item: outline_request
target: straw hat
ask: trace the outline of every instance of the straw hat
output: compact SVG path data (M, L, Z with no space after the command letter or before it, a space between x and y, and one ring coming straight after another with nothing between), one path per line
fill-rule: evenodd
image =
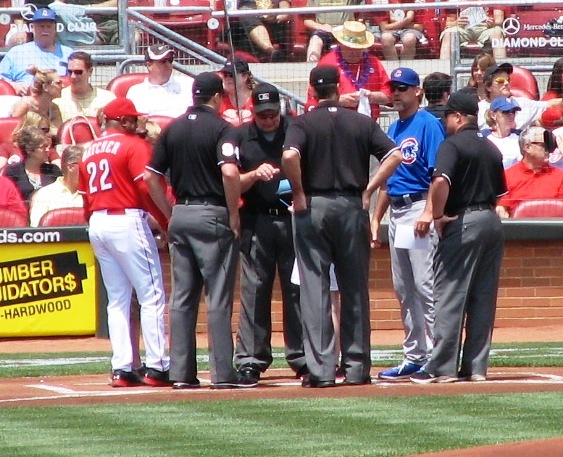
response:
M370 47L374 44L375 38L373 34L367 30L365 24L357 21L346 21L343 25L333 28L332 33L337 40L343 45L350 48L359 49L365 49Z

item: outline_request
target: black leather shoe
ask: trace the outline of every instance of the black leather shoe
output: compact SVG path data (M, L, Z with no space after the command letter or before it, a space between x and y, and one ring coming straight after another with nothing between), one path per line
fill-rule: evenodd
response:
M177 381L172 384L172 388L176 390L181 390L196 389L200 387L200 382L196 377L192 380L187 382Z
M343 384L346 385L350 386L363 385L368 385L372 383L371 377L369 376L365 378L365 379L357 381L358 380L349 380L346 378L344 379Z
M257 384L260 379L260 370L256 365L252 364L243 365L239 370L240 377L247 381L247 384Z
M308 374L303 376L302 385L302 387L307 388L323 388L336 387L336 384L334 380L320 381L315 379L311 379L310 375Z

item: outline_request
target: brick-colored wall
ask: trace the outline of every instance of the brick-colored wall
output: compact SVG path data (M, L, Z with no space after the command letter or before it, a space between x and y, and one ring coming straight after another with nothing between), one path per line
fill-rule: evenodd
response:
M496 323L496 327L528 327L563 324L563 240L535 241L507 240L505 246L505 255L503 260ZM372 252L370 279L370 300L372 329L402 329L398 304L393 291L390 273L389 249L385 246ZM276 284L272 303L273 315L273 331L282 331L281 294ZM162 253L162 258L168 292L170 285L170 261L168 253ZM206 332L206 316L203 297L198 324L198 332ZM233 321L233 329L237 328L239 303L237 283Z

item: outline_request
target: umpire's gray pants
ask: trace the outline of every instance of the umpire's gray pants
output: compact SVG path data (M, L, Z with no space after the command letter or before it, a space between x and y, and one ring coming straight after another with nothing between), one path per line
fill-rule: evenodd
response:
M199 304L203 287L206 292L210 370L212 383L235 381L236 373L232 365L233 345L231 322L239 243L234 238L229 225L228 211L226 207L210 205L175 205L169 225L169 239L173 278L172 300L170 304L170 379L176 381L191 381L197 376L196 349L196 328Z

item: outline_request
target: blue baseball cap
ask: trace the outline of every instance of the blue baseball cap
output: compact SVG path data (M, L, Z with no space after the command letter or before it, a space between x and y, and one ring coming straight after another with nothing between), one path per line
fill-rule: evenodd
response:
M410 68L401 67L392 71L390 76L390 80L388 84L394 83L398 83L407 85L412 86L420 86L420 78L417 72Z
M504 97L498 97L492 101L490 107L490 111L500 111L504 112L513 111L521 111L521 107L519 106L517 102Z
M35 22L47 20L52 21L56 21L57 17L56 13L52 10L49 8L40 8L35 11L35 12L31 21L31 22Z

